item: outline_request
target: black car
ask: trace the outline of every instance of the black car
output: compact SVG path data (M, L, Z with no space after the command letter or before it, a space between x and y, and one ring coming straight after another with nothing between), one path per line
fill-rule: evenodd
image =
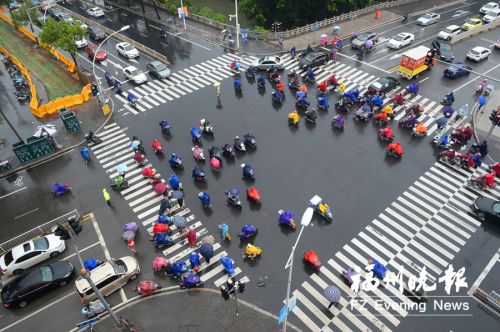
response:
M374 93L379 94L383 96L384 95L388 92L394 89L400 85L399 81L395 78L391 77L385 77L371 84L368 88L368 90Z
M58 262L48 265L38 267L23 275L11 281L4 286L1 291L1 299L5 308L19 307L23 308L31 301L37 298L47 292L57 287L63 287L71 280L74 274L74 268L72 264L66 261L58 261Z
M107 38L105 32L101 29L97 27L89 27L88 30L90 38L97 41L100 40Z
M299 68L308 68L322 65L326 64L329 60L329 54L323 51L315 51L308 54L302 59L300 60L299 64Z
M474 202L472 206L473 211L480 217L484 217L488 221L500 222L500 201L489 198L483 196L479 196Z
M448 43L441 42L436 40L434 40L431 45L431 48L436 49L438 52L438 57L442 60L448 62L449 62L453 61L454 57L451 47Z

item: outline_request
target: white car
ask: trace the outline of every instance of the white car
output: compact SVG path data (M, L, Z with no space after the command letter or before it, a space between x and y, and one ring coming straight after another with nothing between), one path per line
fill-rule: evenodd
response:
M119 54L129 59L139 57L139 52L135 47L131 45L126 42L121 42L116 45L116 50L117 50Z
M437 37L440 39L447 40L451 40L452 38L460 33L461 29L459 26L455 25L451 25L447 27L444 30L440 31Z
M90 15L94 17L101 17L105 15L103 10L101 8L97 7L93 7L89 9L88 8L87 13Z
M500 8L499 4L495 2L489 2L482 6L479 11L480 13L485 14L489 11L491 10Z
M73 24L74 24L78 26L79 26L86 31L88 29L88 25L83 22L79 20L74 20Z
M133 66L130 66L123 69L123 72L126 78L130 79L132 81L137 84L141 84L147 81L147 77L142 71L137 68Z
M415 37L414 35L410 33L403 32L398 34L388 41L388 47L394 49L400 49L400 48L410 44L414 41Z
M75 36L75 42L77 49L84 48L89 45L88 44L87 40L83 37L79 38L80 37Z
M438 22L440 18L440 15L435 13L426 13L417 20L417 23L418 25L427 26Z
M472 61L474 61L478 62L489 57L491 53L491 50L487 48L479 46L476 46L467 53L466 58Z
M15 247L0 257L0 267L4 275L19 274L23 272L24 270L50 258L56 257L65 250L65 241L60 239L60 237L53 234L49 234L26 242Z

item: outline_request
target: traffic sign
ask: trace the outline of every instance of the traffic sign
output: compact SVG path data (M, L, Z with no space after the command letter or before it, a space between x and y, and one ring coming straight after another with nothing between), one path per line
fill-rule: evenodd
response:
M287 313L287 306L285 305L280 311L278 317L278 323L280 326L283 322Z

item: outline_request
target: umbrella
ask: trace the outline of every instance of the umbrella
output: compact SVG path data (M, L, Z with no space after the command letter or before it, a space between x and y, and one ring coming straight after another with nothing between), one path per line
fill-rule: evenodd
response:
M172 218L172 220L174 225L178 228L182 228L186 226L187 222L186 218L177 215Z
M203 245L204 244L208 244L213 245L215 241L214 237L212 235L208 235L208 236L203 237L201 241Z
M366 48L371 48L373 45L373 41L371 40L367 40L365 44Z
M46 125L38 126L36 131L33 136L38 137L38 138L44 136L44 134L46 134L50 136L53 136L57 131L56 125L48 124Z
M165 184L164 183L160 183L158 184L154 187L154 191L158 194L160 194L160 195L166 192L167 188Z
M337 303L340 299L341 297L341 293L339 289L335 286L332 285L325 288L324 293L324 295L328 301Z
M214 254L213 247L211 244L207 243L203 243L200 248L200 253L205 259L206 260L212 258Z
M178 199L182 198L184 194L183 193L183 192L179 190L175 190L174 192L173 190L172 197L174 199Z
M123 240L127 241L128 240L133 240L135 237L135 232L131 231L125 231L122 235Z
M121 164L116 167L116 171L121 172L126 172L127 170L127 166L125 164Z
M238 196L239 194L239 190L236 188L232 188L229 190L229 194L232 196Z
M135 140L129 145L134 149L135 149L140 145L140 141L139 140Z

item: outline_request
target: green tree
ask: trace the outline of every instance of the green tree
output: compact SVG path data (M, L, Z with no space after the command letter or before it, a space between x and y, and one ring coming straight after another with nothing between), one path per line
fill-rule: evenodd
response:
M29 2L22 2L20 5L19 9L16 10L11 12L12 21L16 27L22 26L26 25L29 21L28 13L28 9L31 17L32 21L36 21L39 15L37 10L35 8L29 9L30 8L34 6Z
M78 65L76 60L77 48L75 42L75 37L81 38L85 35L85 31L80 26L71 24L67 22L63 21L58 22L51 18L47 19L43 28L39 35L40 40L44 43L54 47L59 48L70 53L76 66Z

